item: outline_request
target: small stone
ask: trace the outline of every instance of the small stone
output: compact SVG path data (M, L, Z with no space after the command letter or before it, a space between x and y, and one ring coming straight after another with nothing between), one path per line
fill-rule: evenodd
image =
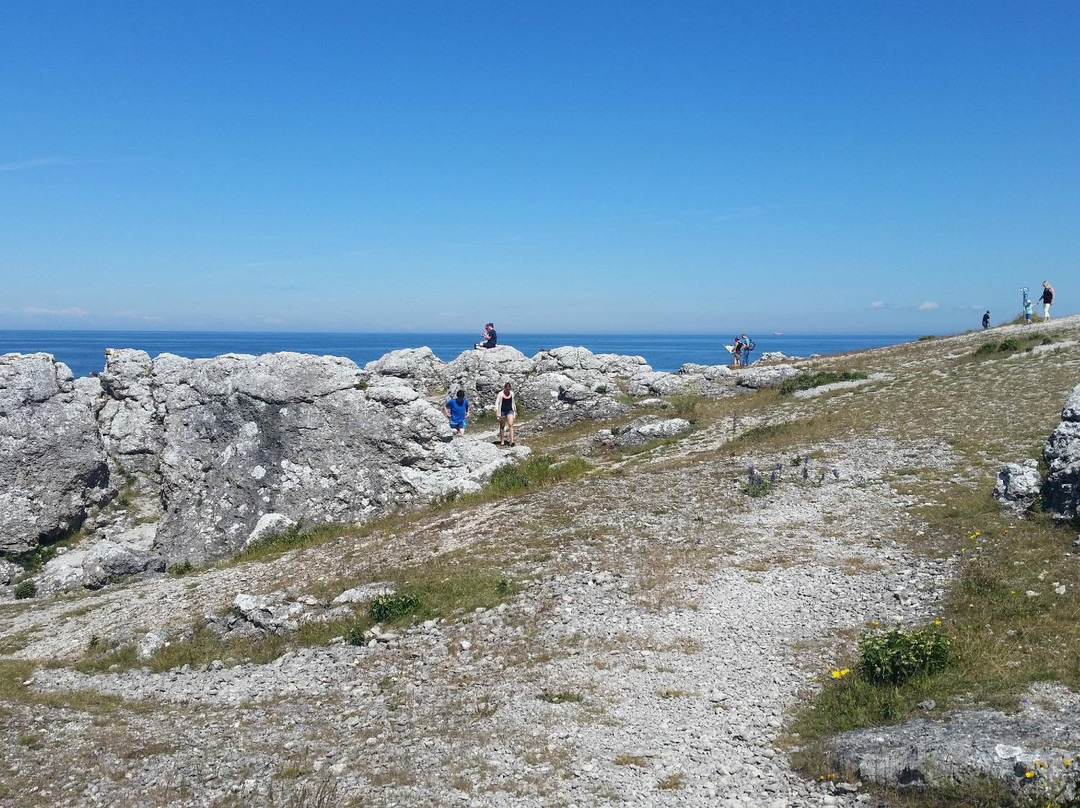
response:
M917 704L919 709L925 711L930 711L936 708L936 702L932 699L928 699Z

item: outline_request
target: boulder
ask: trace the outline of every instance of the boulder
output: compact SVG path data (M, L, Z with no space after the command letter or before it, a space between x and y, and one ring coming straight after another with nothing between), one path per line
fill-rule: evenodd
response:
M647 415L636 419L624 427L616 430L602 430L594 437L597 443L618 448L643 445L655 440L676 437L688 433L691 429L690 421L680 418L664 419L655 415Z
M1069 768L1063 766L1062 760L1073 760L1080 745L1080 717L1074 712L1036 710L1017 715L985 710L952 713L942 722L925 719L911 720L901 725L852 731L837 736L832 743L838 769L851 771L862 780L889 788L960 786L988 779L1003 783L1018 797L1036 797L1035 789L1047 789L1046 794L1061 788L1062 805L1076 796L1076 781ZM1036 778L1025 777L1026 772L1036 772Z
M418 391L424 393L440 393L447 388L447 364L440 359L427 347L396 350L366 364L365 370L369 376L387 376L401 379Z
M623 355L611 353L595 354L595 359L601 363L601 371L607 376L628 379L639 373L651 372L652 368L642 356L634 355Z
M393 595L396 591L394 584L387 582L379 582L361 585L346 590L334 598L332 604L367 603L380 596Z
M800 371L789 365L782 365L763 367L755 365L751 367L737 371L739 377L738 384L743 387L754 389L770 388L779 387L785 380L800 375Z
M508 380L516 389L533 370L533 361L517 350L509 346L500 346L490 349L474 349L463 353L448 365L446 374L448 390L464 389L475 407L482 409L493 406L496 396Z
M84 386L76 387L70 369L46 353L0 355L0 553L20 553L33 549L41 543L76 531L94 505L101 505L114 495L103 445L94 419L93 402Z
M1032 458L1021 464L1010 463L1004 465L998 475L993 492L994 498L1018 514L1025 512L1031 507L1041 492L1042 480L1038 470L1038 462Z
M695 389L695 384L692 378L664 372L647 371L638 373L629 379L628 391L631 395L640 396L670 395Z
M75 549L60 553L48 562L35 580L40 594L54 594L85 589L99 589L115 579L165 571L165 561L160 555L150 550L147 537L153 537L153 526L146 525L124 534L132 540L128 543L106 539L86 543Z
M1048 466L1048 472L1043 491L1046 510L1059 517L1072 518L1077 514L1080 503L1080 384L1070 393L1062 410L1062 421L1049 437L1044 447L1044 457Z
M782 362L794 360L794 357L790 357L779 351L773 352L763 352L757 362L761 363Z
M138 660L143 661L149 660L157 651L168 645L169 640L169 636L166 631L159 629L149 631L139 638L136 644L136 656Z
M280 513L267 513L260 517L245 542L244 547L248 547L276 533L282 533L295 526L296 522L285 515Z
M628 406L577 381L566 374L551 371L527 378L518 390L522 403L527 409L545 412L545 422L557 425L566 425L588 419L598 420L615 417L629 411Z
M283 592L273 592L265 595L236 594L233 604L233 611L243 619L257 628L272 634L283 634L295 631L299 628L301 615L305 609L305 604L295 601L287 601Z
M738 378L738 372L727 365L702 365L694 363L684 363L678 371L680 375L699 375L709 381L721 381L726 380L733 381Z

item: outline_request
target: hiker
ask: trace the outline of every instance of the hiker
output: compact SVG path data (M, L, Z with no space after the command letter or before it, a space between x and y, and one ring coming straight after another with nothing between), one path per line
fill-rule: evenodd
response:
M485 326L481 334L482 342L477 344L475 348L495 348L497 345L497 333L493 324L489 322Z
M1044 280L1043 285L1043 290L1040 299L1043 304L1043 316L1044 320L1050 320L1050 309L1055 294L1053 287L1048 283L1050 282Z
M1033 304L1030 298L1025 298L1024 305L1025 324L1031 324L1033 320Z
M983 330L988 329L990 321L990 312L988 309L984 314L982 318L982 326Z
M514 425L517 413L515 396L511 388L511 384L508 380L504 385L502 391L498 394L495 405L495 413L499 422L499 446L505 446L504 432L508 426L510 447L515 446Z
M468 417L470 409L470 402L465 396L465 389L459 389L456 396L446 401L444 405L444 412L449 420L450 429L458 434L463 435L465 432L466 421Z
M749 355L755 346L754 342L750 339L746 333L742 333L741 338L743 347L742 350L741 365L746 366L749 362Z
M742 361L742 353L744 345L743 341L743 337L740 336L735 338L732 354L734 359L732 366L736 368L741 367Z

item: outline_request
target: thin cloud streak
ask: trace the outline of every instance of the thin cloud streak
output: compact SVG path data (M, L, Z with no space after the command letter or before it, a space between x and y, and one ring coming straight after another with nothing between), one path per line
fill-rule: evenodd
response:
M63 158L43 158L21 161L12 162L0 164L0 171L21 171L50 166L58 165L64 163Z

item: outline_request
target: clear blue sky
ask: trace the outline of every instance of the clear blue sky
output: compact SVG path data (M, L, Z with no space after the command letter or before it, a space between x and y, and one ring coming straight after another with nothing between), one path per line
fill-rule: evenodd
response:
M997 322L1019 313L1019 288L1049 279L1060 293L1055 313L1080 312L1080 3L1035 1L666 2L514 1L186 2L5 0L0 40L0 328L473 331L493 319L501 331L823 331L941 333L975 327L987 307Z

